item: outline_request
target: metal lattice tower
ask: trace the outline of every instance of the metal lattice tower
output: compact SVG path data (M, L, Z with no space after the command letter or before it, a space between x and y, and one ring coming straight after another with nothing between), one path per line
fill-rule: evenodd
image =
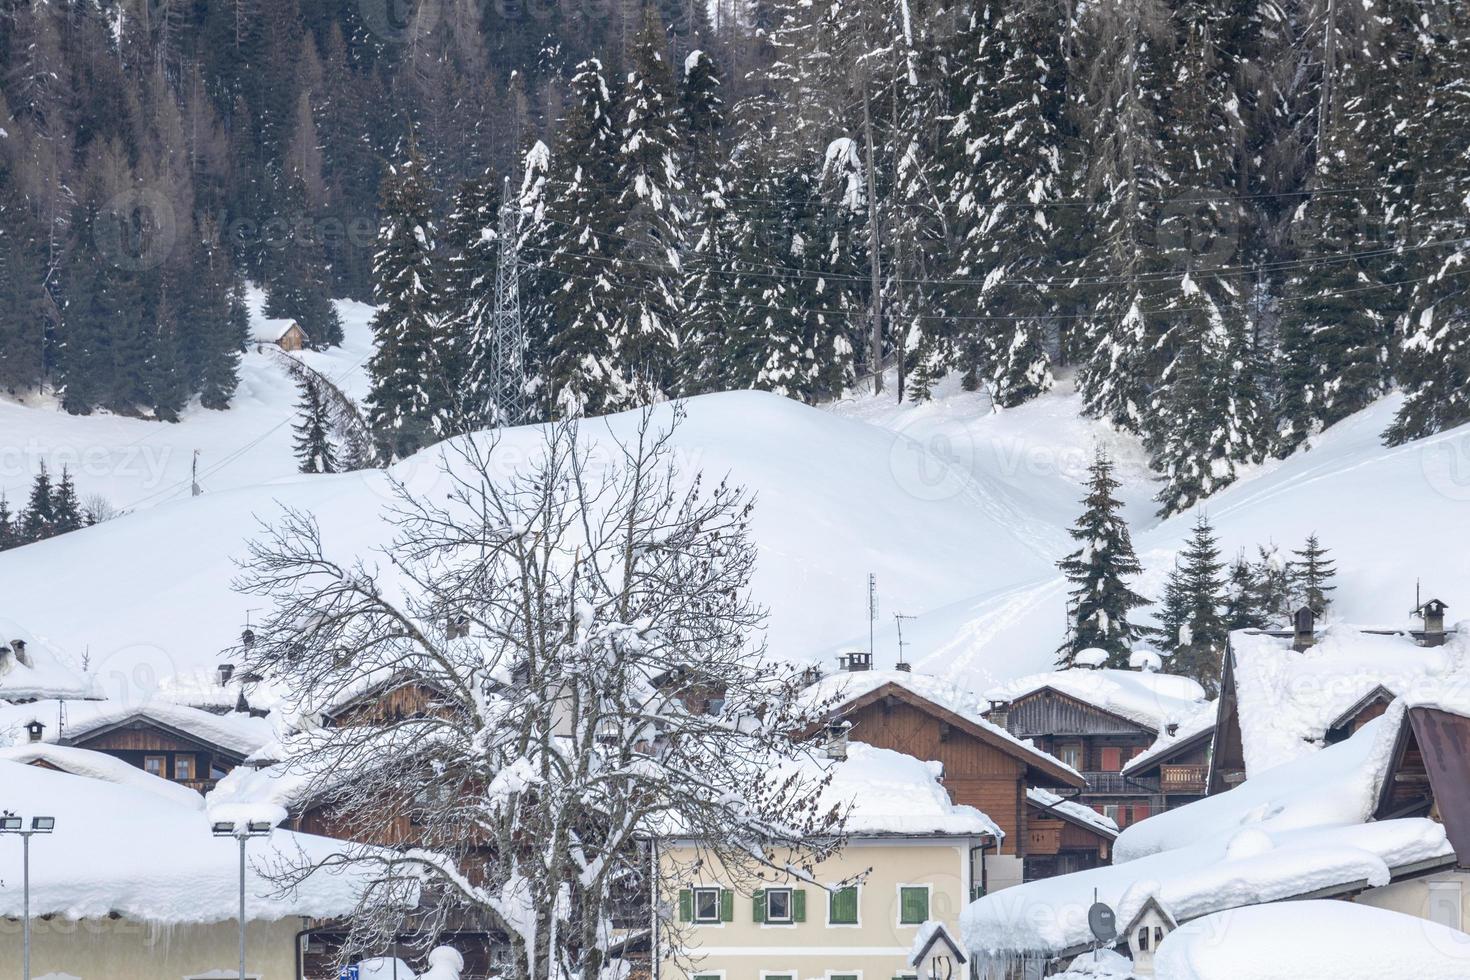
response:
M528 401L524 359L526 346L519 296L519 202L512 196L510 180L506 177L499 216L499 241L494 313L491 328L491 383L495 423L499 425L516 425L528 420Z

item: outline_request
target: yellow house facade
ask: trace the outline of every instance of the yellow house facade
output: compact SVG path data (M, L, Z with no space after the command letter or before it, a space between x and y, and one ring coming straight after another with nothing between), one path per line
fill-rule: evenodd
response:
M655 980L889 980L916 977L910 961L921 926L938 921L958 936L960 913L983 879L985 852L993 852L1002 834L992 821L977 809L952 804L938 778L937 765L890 751L853 743L847 760L838 763L825 795L851 804L846 845L836 854L816 865L810 877L768 872L758 884L737 884L701 855L697 840L667 840L657 843L665 890L655 928L665 932L653 946L664 951L652 967Z

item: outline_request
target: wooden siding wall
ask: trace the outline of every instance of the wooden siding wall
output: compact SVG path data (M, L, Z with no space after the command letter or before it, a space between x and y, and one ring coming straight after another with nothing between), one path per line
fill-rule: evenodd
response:
M1051 691L1040 691L1016 700L1009 707L1007 729L1020 737L1113 734L1137 735L1150 741L1155 734L1145 727L1100 711L1082 702Z
M955 803L973 806L990 816L1006 834L1000 853L1017 854L1022 844L1025 764L974 737L941 725L938 719L910 705L896 701L889 704L875 703L848 717L853 724L851 737L858 741L944 764L944 783Z
M181 738L152 726L138 725L105 732L93 738L83 738L73 743L76 747L104 752L115 751L129 751L154 753L173 752L184 752L211 755L213 751L201 743Z
M414 684L404 684L369 701L353 705L330 717L331 726L346 728L371 723L379 723L426 714L439 698L436 693L425 687Z

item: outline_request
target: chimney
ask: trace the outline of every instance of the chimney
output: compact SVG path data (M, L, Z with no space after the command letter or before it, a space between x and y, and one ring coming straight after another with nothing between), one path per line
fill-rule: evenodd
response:
M42 740L44 730L46 726L41 722L37 720L33 720L25 725L28 735L29 742L36 743Z
M235 669L233 663L218 664L217 671L218 684L222 687L228 686L234 675Z
M1003 729L1008 729L1009 709L1009 702L993 701L986 713L986 719L995 725Z
M803 688L808 687L818 682L822 679L823 675L821 668L815 665L811 665L802 670L800 676L800 683Z
M848 756L850 722L839 719L829 723L827 727L827 737L826 754L828 758L837 761L845 761Z
M849 672L859 672L871 670L872 662L872 654L865 651L857 651L838 656L839 667Z
M896 665L896 668L899 672L912 673L912 665L904 661L899 661Z
M1316 612L1308 606L1303 606L1296 611L1293 616L1293 649L1299 652L1307 649L1315 644L1315 626Z
M27 645L25 640L21 639L14 639L11 642L17 662L28 667L34 667L34 664L26 650Z
M1422 604L1416 611L1423 619L1422 645L1426 647L1435 647L1443 645L1446 641L1445 622L1445 612L1448 604L1436 599L1432 599Z
M1168 736L1172 737L1177 735L1179 727L1178 723L1171 722L1166 725L1165 730Z

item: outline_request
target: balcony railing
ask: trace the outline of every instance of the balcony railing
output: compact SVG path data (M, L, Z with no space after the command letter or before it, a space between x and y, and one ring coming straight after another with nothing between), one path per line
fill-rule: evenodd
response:
M1163 793L1204 793L1206 788L1207 774L1207 765L1163 765L1161 769L1160 788Z
M1082 772L1087 784L1086 794L1091 795L1105 795L1138 796L1159 792L1159 780L1152 778L1141 778L1126 776L1119 772Z
M202 794L206 794L213 790L217 784L217 780L177 780L179 784L194 790Z

